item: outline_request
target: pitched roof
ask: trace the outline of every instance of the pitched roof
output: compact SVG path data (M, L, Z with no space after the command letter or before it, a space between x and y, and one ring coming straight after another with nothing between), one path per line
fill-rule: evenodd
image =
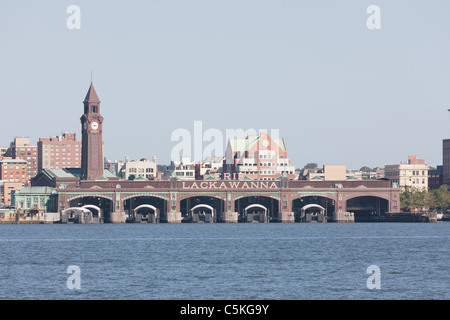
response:
M91 84L85 98L84 102L94 102L99 103L100 101L97 95L92 82L91 83Z

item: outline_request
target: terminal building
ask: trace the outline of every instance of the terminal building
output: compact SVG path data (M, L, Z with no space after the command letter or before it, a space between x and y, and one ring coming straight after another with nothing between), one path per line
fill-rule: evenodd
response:
M389 213L400 212L400 189L392 186L389 180L352 181L325 179L315 181L295 180L295 169L287 156L286 147L282 139L273 139L267 134L248 136L241 140L229 140L222 175L210 175L205 179L196 179L196 165L184 159L169 169L168 180L135 179L131 180L121 179L104 168L104 158L102 134L103 118L100 113L100 102L92 82L84 101L84 112L80 119L82 132L80 168L44 169L31 181L32 187L50 187L37 190L42 195L37 202L31 202L33 209L29 208L26 198L33 198L33 189L20 190L16 196L16 204L23 213L48 211L51 206L60 217L60 222L92 223L97 222L121 223L130 222L146 223L219 222L231 223L246 222L346 222L371 221ZM184 176L177 173L179 169L184 170Z

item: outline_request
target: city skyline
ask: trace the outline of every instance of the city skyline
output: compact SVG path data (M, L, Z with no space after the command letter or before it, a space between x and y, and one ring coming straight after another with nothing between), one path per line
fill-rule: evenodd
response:
M108 160L139 159L157 156L159 164L169 164L171 150L176 143L169 140L173 131L180 128L193 131L194 121L202 121L204 130L214 128L224 132L228 129L278 129L280 136L285 139L288 155L298 169L308 163L345 165L351 170L365 166L380 167L406 160L409 155L416 155L431 166L442 165L442 140L450 136L448 115L450 78L448 22L444 13L450 5L440 0L432 3L399 1L394 4L384 1L375 1L382 11L382 30L368 30L366 24L368 2L339 4L327 2L328 6L289 3L282 7L267 1L238 4L213 4L202 1L189 5L178 2L170 4L134 2L125 8L119 3L97 4L81 1L81 30L69 30L66 26L68 2L60 3L49 1L45 5L29 2L25 13L18 4L0 4L1 38L8 45L0 54L3 66L0 93L4 99L3 119L16 119L18 110L22 116L19 121L2 121L1 147L8 147L15 136L28 136L34 145L40 137L50 137L68 131L81 138L81 126L78 120L82 112L82 102L93 70L93 80L103 106L105 155Z

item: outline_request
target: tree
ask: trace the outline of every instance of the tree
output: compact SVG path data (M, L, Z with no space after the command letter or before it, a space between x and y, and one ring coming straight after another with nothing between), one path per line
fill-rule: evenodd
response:
M370 172L374 171L370 168L366 166L364 166L360 168L360 171L366 172Z
M309 163L305 165L304 168L305 169L313 168L317 168L319 166L315 163Z
M448 209L450 206L450 193L448 190L448 186L446 185L441 185L440 188L432 191L434 195L435 199L435 207L444 210Z

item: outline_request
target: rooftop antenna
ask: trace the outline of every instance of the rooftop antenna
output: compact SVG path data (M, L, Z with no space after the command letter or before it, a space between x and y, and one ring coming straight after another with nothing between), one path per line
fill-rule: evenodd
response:
M91 70L91 85L93 81L92 70L91 68ZM450 109L449 110L450 112Z

